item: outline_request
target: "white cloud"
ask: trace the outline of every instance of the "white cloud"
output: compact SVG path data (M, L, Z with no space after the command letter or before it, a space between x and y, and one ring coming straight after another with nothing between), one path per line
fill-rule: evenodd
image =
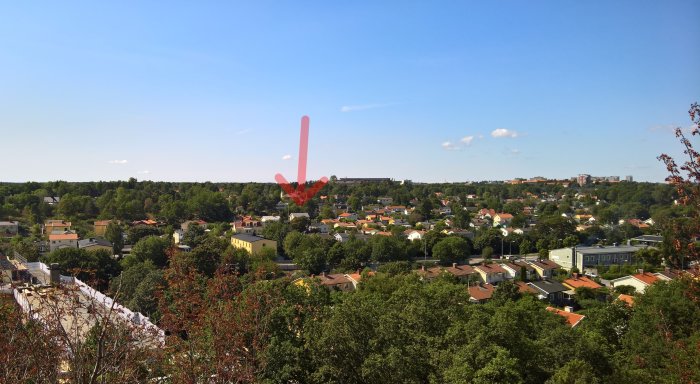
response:
M518 137L518 133L515 131L510 130L503 128L498 128L491 132L491 136L495 138L501 138L508 137L513 138Z
M446 141L441 144L441 146L446 150L459 150L462 149L450 141Z
M144 171L139 171L136 173L141 174L148 174L152 173L148 170L142 170Z
M112 164L126 164L129 162L126 160L111 160L107 163Z
M474 139L474 136L465 136L460 140L463 144L467 145L467 146L471 144Z
M282 158L282 160L289 160L293 157L291 155L287 154L288 155L284 155Z
M350 112L366 110L370 109L381 108L393 105L392 103L385 103L383 104L377 104L355 105L346 105L341 107L340 110L342 112Z
M483 139L485 137L481 134L479 134L478 137L479 139Z
M251 131L251 129L246 129L238 131L237 130L236 135L241 135L247 133Z

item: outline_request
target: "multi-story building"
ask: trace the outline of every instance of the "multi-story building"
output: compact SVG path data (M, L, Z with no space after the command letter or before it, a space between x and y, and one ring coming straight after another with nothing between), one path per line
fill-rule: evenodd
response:
M232 246L236 248L246 249L251 255L260 253L265 249L272 249L275 253L277 249L277 242L272 240L265 239L254 235L244 234L236 234L232 236L231 241Z
M645 248L645 246L629 245L616 245L614 246L567 247L559 249L551 250L549 254L550 259L558 264L563 268L570 271L575 266L581 273L585 268L601 265L622 265L634 262L634 254L640 249Z

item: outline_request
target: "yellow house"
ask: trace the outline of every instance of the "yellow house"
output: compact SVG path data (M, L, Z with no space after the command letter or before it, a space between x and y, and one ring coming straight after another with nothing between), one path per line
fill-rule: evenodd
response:
M231 237L231 243L233 247L238 248L246 249L251 255L259 253L265 249L272 249L276 254L277 246L277 242L272 240L268 240L254 235L244 234L236 234Z
M99 237L104 237L106 233L106 230L108 226L111 222L111 220L104 220L100 221L95 221L94 224L94 231L96 236Z

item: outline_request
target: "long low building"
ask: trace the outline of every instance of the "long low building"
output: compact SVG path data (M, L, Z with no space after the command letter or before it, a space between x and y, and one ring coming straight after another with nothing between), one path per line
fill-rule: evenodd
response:
M575 267L580 271L588 267L629 264L635 261L634 257L637 251L647 247L640 245L617 245L615 246L599 246L577 247L568 247L559 249L551 250L549 254L549 259L555 262L568 271Z

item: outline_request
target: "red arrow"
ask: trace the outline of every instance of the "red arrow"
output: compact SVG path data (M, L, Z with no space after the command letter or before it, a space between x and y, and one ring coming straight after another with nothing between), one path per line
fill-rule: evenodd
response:
M303 206L305 202L312 198L329 180L324 176L306 191L306 178L307 160L308 148L309 126L309 116L302 116L301 124L299 152L297 186L296 191L293 187L280 173L275 174L275 179L282 188L293 200L299 206Z

